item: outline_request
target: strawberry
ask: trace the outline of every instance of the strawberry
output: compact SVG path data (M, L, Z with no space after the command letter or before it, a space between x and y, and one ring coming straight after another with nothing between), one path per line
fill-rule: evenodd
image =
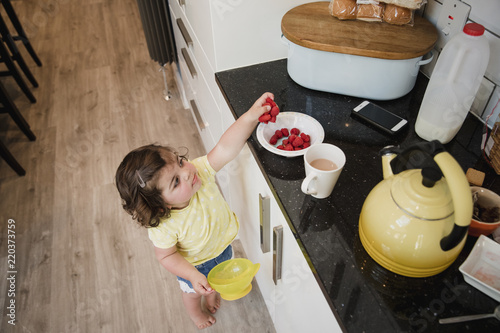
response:
M270 111L271 116L277 116L279 114L279 110L277 106L273 106L271 110Z
M283 145L279 145L278 144L277 149L284 150L285 149Z
M282 131L281 133L281 130L277 130L276 129L275 134L279 140L280 139L283 137Z
M293 146L296 147L302 146L304 143L303 139L300 137L296 137L296 138L292 143Z
M275 123L276 121L276 116L271 116L270 122Z
M277 104L269 97L267 97L266 100L266 102L270 104L271 106Z
M292 128L290 131L291 134L299 135L300 134L300 130L296 128Z
M310 142L304 142L303 147L304 148L306 148L310 146Z
M278 139L276 135L273 135L270 139L269 143L273 145L275 145L277 143Z
M259 122L265 122L265 123L271 120L271 115L269 113L265 113L259 117Z
M310 140L310 136L304 133L301 133L300 136L303 140L305 142L309 142Z
M290 151L292 151L294 149L292 145L290 144L289 144L285 146L285 150Z
M291 134L288 139L289 139L289 142L291 143L295 142L294 141L297 137L296 135L292 134Z
M281 131L284 137L288 137L289 135L289 130L286 128L282 128Z
M285 146L289 144L289 142L290 144L289 139L284 139L286 140L283 140L282 144Z

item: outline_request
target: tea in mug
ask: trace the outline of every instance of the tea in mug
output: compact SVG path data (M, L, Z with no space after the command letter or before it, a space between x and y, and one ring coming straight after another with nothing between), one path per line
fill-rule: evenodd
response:
M337 165L333 162L327 159L319 158L321 159L316 159L311 162L310 163L311 166L316 169L324 171L331 171L337 169Z

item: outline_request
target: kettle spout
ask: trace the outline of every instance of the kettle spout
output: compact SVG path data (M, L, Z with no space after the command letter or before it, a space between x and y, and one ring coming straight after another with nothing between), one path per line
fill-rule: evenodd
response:
M392 169L391 164L390 162L398 155L393 151L394 146L387 146L380 151L381 157L382 155L382 160L383 178L386 179L394 175Z

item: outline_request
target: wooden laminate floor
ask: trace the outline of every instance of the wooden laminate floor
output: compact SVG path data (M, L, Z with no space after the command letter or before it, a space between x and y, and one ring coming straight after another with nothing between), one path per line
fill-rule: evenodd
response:
M132 0L12 0L17 12L43 64L37 68L22 45L18 46L41 86L32 90L38 101L31 105L11 78L2 78L21 112L30 124L37 137L37 141L30 142L7 115L0 115L0 137L26 171L26 176L20 178L4 161L0 160L0 278L0 332L197 332L184 310L176 279L157 263L145 230L138 227L122 209L113 178L117 166L127 152L143 144L156 143L188 147L192 158L205 153L190 113L183 109L170 72L168 78L173 98L168 102L163 99L163 77L158 65L149 58L136 3ZM254 290L243 299L231 302L225 301L216 316L218 322L205 332L274 332L258 288L254 283ZM8 253L15 255L15 263L9 261ZM10 324L10 315L15 315L15 326ZM7 308L13 300L15 304L15 310Z

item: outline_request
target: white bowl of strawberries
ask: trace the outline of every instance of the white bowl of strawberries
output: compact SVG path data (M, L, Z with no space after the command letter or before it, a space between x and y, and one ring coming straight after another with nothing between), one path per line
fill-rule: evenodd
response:
M293 112L280 112L276 117L275 122L268 122L267 124L263 122L258 125L256 133L259 143L267 150L278 155L289 157L302 156L307 150L309 146L323 142L324 138L324 130L320 123L312 117L303 113Z

